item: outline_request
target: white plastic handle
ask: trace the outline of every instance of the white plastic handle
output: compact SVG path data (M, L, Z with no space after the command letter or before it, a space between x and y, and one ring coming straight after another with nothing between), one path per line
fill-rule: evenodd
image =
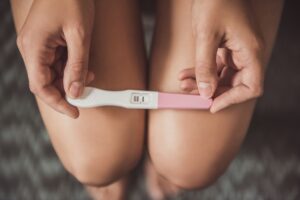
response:
M80 98L74 99L67 97L66 96L66 100L71 104L78 107L87 108L95 107L100 106L117 106L126 108L145 109L156 109L158 106L158 92L151 91L135 90L111 91L104 90L90 87L86 87L83 94Z

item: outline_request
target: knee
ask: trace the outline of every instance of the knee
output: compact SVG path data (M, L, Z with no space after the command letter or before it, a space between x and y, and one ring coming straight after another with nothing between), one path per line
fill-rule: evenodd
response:
M72 175L81 183L88 186L94 186L101 187L106 186L114 182L128 173L137 165L141 157L143 149L143 128L142 123L137 125L132 125L125 119L122 123L105 125L106 129L100 129L97 124L92 128L88 128L89 132L84 133L82 129L76 130L72 130L72 134L79 135L87 135L83 137L74 139L72 142L68 142L63 148L57 148L60 158L66 169ZM121 113L118 115L123 115L123 113L116 109L111 112ZM133 113L134 117L141 115ZM106 110L110 113L112 110ZM131 120L132 116L127 117L130 119Z
M103 157L102 159L96 158L91 157L87 155L85 158L81 158L74 161L73 162L67 170L78 180L81 184L89 186L101 187L106 186L116 181L128 173L135 167L139 160L139 156L133 156L131 157L127 155L126 160L122 158L114 157L106 157L108 158Z
M201 170L194 172L186 170L178 170L174 169L167 172L163 172L159 173L172 184L182 189L187 190L202 189L207 187L211 185L218 180L218 179L222 174L222 173L211 170Z
M65 166L68 171L81 183L84 185L89 186L103 187L108 185L116 181L130 172L139 162L140 158L142 154L142 148L141 144L131 148L126 146L122 147L102 149L100 151L92 152L85 152L77 153L77 155L73 155L73 158L69 159L68 166Z
M227 167L228 166L216 166L216 163L203 161L203 163L199 164L190 163L171 160L164 160L164 161L153 163L155 168L160 175L164 178L170 183L184 190L188 190L201 189L205 188L211 185L218 180L219 177L223 174Z

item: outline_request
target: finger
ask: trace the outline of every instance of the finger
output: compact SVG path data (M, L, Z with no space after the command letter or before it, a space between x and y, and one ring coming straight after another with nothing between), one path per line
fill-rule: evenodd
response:
M239 65L236 65L235 73L232 77L232 81L231 83L233 87L219 96L215 98L210 110L214 113L231 105L239 103L262 96L263 92L264 78L264 70L261 57L259 57L260 54L255 51L248 48L245 52L238 52L235 56L239 58ZM227 71L227 74L232 75L230 71ZM247 58L243 57L247 54Z
M215 113L231 105L235 104L240 103L247 100L251 98L251 93L248 87L242 84L240 85L235 87L225 92L219 96L215 98L210 109L211 113Z
M216 60L217 66L217 74L220 74L227 63L225 60L226 58L227 53L225 49L223 48L218 48ZM196 77L195 72L195 68L193 67L189 68L186 68L180 71L178 75L178 79L181 80L183 80L187 78L191 78L195 79Z
M185 79L181 81L180 86L183 91L185 91L189 92L193 90L197 89L197 85L195 80L193 79L187 78L189 79Z
M68 58L66 66L64 73L64 86L66 95L72 98L76 98L81 95L85 86L86 77L88 69L89 44L89 39L84 34L79 31L73 31L66 31L65 36L67 44L68 52Z
M67 115L73 118L77 118L79 114L78 109L75 107L68 104L61 93L57 87L55 87L54 78L55 80L55 74L49 67L41 65L42 64L36 65L32 64L31 66L35 66L33 71L31 67L30 66L28 72L30 89L34 95L35 94L38 97L44 102L55 110L59 112Z
M189 91L189 94L195 94L199 95L199 91L198 88L196 89L192 89L194 90Z
M180 86L183 91L188 93L191 94L195 94L199 95L199 91L197 87L197 85L195 79L191 79L187 78L189 79L183 79L185 80L181 81Z
M178 78L181 80L180 87L183 91L195 94L199 94L196 81L194 78L189 78L194 76L192 75L195 75L195 71L194 68L189 68L181 71ZM222 70L220 77L219 83L217 89L216 87L215 94L213 95L217 96L224 92L225 90L229 90L228 89L231 84L232 73L227 71L231 71L229 67L224 67Z
M65 62L63 57L62 55L61 60L60 60L56 58L56 62L52 65L52 69L55 73L56 76L54 82L53 81L54 86L58 89L63 96L65 96L65 92L63 86L63 71L65 66Z
M231 89L233 87L225 86L218 86L217 90L216 88L215 97L221 96L220 95L227 91Z
M55 80L57 75L51 67L51 66L55 60L55 42L52 42L47 39L47 34L39 34L37 35L28 37L23 35L19 36L18 42L22 52L22 56L25 62L28 77L29 81L29 85L31 92L52 108L61 113L66 114L73 118L78 116L78 110L74 107L68 104L64 99L58 88L55 87Z
M195 79L195 68L193 67L191 68L186 68L180 71L178 75L178 79L181 80L187 79L188 78Z
M217 66L217 73L219 77L220 75L221 74L224 67L226 67L227 64L226 61L227 50L223 48L218 48L216 60Z
M218 80L217 71L217 66L216 59L218 47L220 42L220 38L218 36L214 37L214 33L210 34L206 33L205 34L201 33L199 35L199 32L196 36L196 52L195 71L197 83L200 95L206 98L211 98L213 95L217 87Z
M181 81L180 86L183 91L193 94L199 94L199 93L196 82L194 79L183 79L185 80ZM215 92L214 96L218 96L227 91L231 88L232 87L230 87L226 85L218 85L218 86Z
M241 103L246 101L252 99L259 97L263 94L263 87L262 85L252 86L254 85L249 86L244 84L239 84L239 85L232 87L234 88L229 89L215 98L211 107L210 110L213 114L231 105ZM224 89L228 89L226 88L224 87Z
M77 118L79 114L78 109L75 107L67 103L60 91L59 88L55 87L54 78L55 80L55 74L51 69L46 66L39 65L39 67L37 66L34 71L29 70L28 75L29 75L30 85L30 90L43 101L55 110L59 112L67 115L73 118Z
M62 93L64 93L63 82L63 78L62 74L59 73L61 72L59 72L62 65L62 63L61 62L57 62L54 67L54 71L56 72L55 74L56 76L54 82L54 86ZM94 79L95 77L94 73L90 71L89 70L86 76L86 85L90 84Z
M95 76L93 72L89 71L88 71L86 79L86 85L90 84L95 78Z
M242 81L238 78L240 78L240 74L237 73L237 71L229 67L224 67L220 73L219 78L218 88L220 86L233 86L238 85ZM238 84L234 84L237 83L239 83Z
M73 118L77 118L79 116L79 112L77 108L69 104L64 98L58 90L54 86L50 85L46 86L45 86L38 88L35 92L35 94L43 101L55 110L63 114L65 114Z

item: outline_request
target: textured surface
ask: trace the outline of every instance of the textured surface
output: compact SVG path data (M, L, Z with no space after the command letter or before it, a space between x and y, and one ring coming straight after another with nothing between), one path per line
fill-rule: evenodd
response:
M298 13L300 7L288 0L284 13L283 19L278 38L267 75L264 97L260 99L246 140L238 156L232 163L228 170L219 180L216 184L202 191L187 193L177 198L184 200L207 199L222 200L226 199L235 200L259 200L263 199L286 200L300 199L300 91L300 82L299 78L300 72L300 27L296 20L300 17ZM8 1L0 0L0 7L0 200L81 200L88 199L81 185L65 172L58 160L50 144L49 139L43 125L33 97L28 90L26 73L15 44L15 35ZM131 199L145 199L145 190L142 176L138 173L138 178L131 195ZM146 17L144 21L148 42L153 23L152 18Z

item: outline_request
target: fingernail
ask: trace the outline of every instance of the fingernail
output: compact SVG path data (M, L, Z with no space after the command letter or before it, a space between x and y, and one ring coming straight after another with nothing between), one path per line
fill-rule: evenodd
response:
M213 108L210 108L210 112L213 114L217 112L217 110Z
M82 82L73 82L71 85L70 90L70 94L72 98L76 98L80 96L81 94L82 88L83 90L83 86Z
M205 98L210 98L212 95L212 89L210 84L206 82L199 82L198 84L200 96L204 97Z

